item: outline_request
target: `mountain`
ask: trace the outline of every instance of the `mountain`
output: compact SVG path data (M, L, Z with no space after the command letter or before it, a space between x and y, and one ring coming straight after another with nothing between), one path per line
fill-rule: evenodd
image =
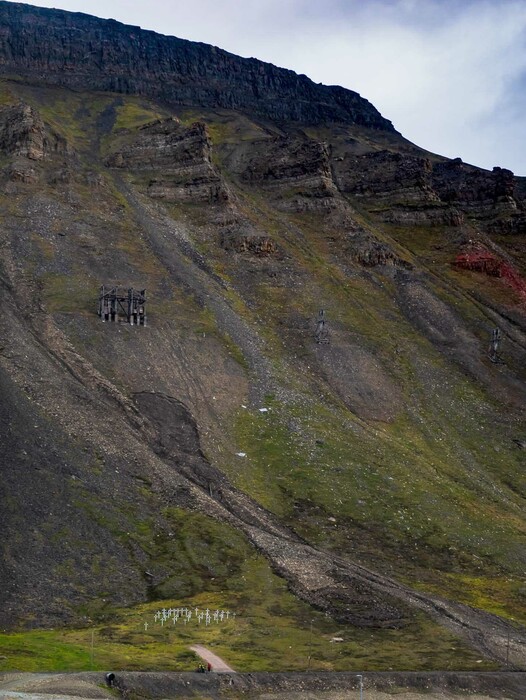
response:
M347 638L340 651L324 651L323 668L343 668L352 653L373 668L475 668L525 664L525 529L526 181L497 166L491 171L429 153L404 139L372 105L352 91L314 84L304 76L210 47L83 15L0 1L0 123L1 289L0 352L1 497L0 624L6 629L106 623L108 630L117 609L138 610L145 601L200 600L205 595L230 597L251 624L229 650L249 668L264 669L263 649L274 669L302 663L267 640L269 625L297 616L307 648L311 646L313 617L327 641L342 627ZM118 322L102 323L97 311L101 286L123 290ZM124 310L128 289L145 290L146 326L127 324Z

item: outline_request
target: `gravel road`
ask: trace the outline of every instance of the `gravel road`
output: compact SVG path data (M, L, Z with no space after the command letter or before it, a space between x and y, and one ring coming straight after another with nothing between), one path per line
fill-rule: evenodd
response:
M235 673L234 669L229 666L218 656L202 645L194 645L189 647L206 662L211 664L213 672L222 673Z

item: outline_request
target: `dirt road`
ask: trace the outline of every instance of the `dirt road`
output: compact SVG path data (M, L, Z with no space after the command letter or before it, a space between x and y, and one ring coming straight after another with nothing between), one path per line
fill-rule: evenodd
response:
M211 664L213 672L222 673L228 672L231 673L235 673L234 669L229 666L219 657L202 645L194 645L189 647L206 662Z

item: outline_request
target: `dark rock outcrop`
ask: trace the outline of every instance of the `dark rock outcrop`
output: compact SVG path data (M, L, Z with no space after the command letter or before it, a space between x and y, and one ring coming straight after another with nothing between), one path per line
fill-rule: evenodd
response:
M477 203L492 205L498 202L508 203L514 199L515 187L514 174L509 170L498 167L493 168L491 172L464 164L460 158L435 164L432 173L432 183L441 200L445 202L458 202L465 206Z
M144 171L152 175L147 189L150 197L171 202L219 202L228 200L228 192L219 173L211 161L211 145L204 122L196 122L189 127L183 126L177 119L171 118L150 124L140 129L135 138L110 155L107 162L110 167L127 169L135 171Z
M516 179L511 171L497 167L490 171L465 164L459 159L435 162L429 159L386 150L368 153L336 160L333 165L336 182L342 191L360 199L385 222L406 225L433 225L462 226L466 216L481 222L486 229L499 233L518 233L525 229L525 217Z
M425 158L404 155L383 150L360 156L350 157L336 163L339 183L342 189L347 192L364 197L374 197L377 201L386 199L390 202L407 203L436 202L438 198L430 185L430 179L432 168L430 161Z
M377 240L373 237L365 232L360 232L353 234L347 234L348 244L346 251L356 260L365 267L390 266L411 269L412 267L411 263L398 256L390 246L383 242Z
M331 209L338 205L336 198L339 194L332 177L329 156L329 148L327 144L308 139L300 140L284 137L252 142L237 166L241 170L240 177L246 182L265 188L276 202L279 209L287 211L300 211Z
M234 225L221 232L220 241L221 247L227 251L234 251L240 253L249 253L261 257L276 256L279 251L277 244L273 238L261 232L253 231L244 226Z
M142 95L173 105L219 107L243 111L274 120L294 121L306 123L339 122L394 132L391 122L383 118L377 110L357 93L340 87L316 84L306 77L255 59L244 59L212 46L164 36L110 20L102 20L87 15L33 7L11 2L0 2L0 74L5 75L13 74L40 84L65 86L73 89L96 90Z
M50 149L50 145L46 135L44 124L36 111L28 105L22 104L0 108L0 148L6 155L24 157L34 161L41 161Z
M39 113L28 104L19 103L0 108L0 152L8 156L10 161L5 171L9 180L13 182L26 183L37 183L40 179L40 172L38 164L55 156L66 157L70 151L64 139L46 127Z
M526 234L526 214L523 212L516 212L505 218L498 218L488 224L487 229L490 234Z
M260 142L252 148L249 159L243 172L243 178L248 181L259 182L266 184L302 179L305 175L316 176L332 180L329 162L327 145L316 141L297 141L283 137Z
M24 157L34 161L40 161L57 154L62 156L67 154L70 150L64 138L47 128L40 115L31 105L21 103L0 108L0 150L9 156Z
M347 273L351 273L357 263L365 268L388 268L391 272L396 268L412 269L412 264L405 259L394 249L393 245L379 239L371 231L367 230L354 219L352 210L350 208L343 212L339 211L332 215L325 216L325 240L334 262L343 267Z
M462 216L459 211L444 204L432 186L432 177L433 167L429 158L413 156L384 150L357 156L350 156L334 163L335 178L340 188L345 192L371 203L374 210L382 220L390 223L406 225L448 225L457 226L462 223Z

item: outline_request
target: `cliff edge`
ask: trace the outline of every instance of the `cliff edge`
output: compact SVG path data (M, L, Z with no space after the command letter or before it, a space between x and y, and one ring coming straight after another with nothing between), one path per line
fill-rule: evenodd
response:
M85 14L46 9L12 2L0 2L0 74L9 77L14 75L38 84L57 85L74 89L91 90L141 95L172 105L227 108L274 120L316 124L324 122L355 124L386 131L395 131L390 121L382 117L375 107L357 93L340 87L316 84L306 77L252 58L245 59L209 45L166 36L110 20L103 20Z

